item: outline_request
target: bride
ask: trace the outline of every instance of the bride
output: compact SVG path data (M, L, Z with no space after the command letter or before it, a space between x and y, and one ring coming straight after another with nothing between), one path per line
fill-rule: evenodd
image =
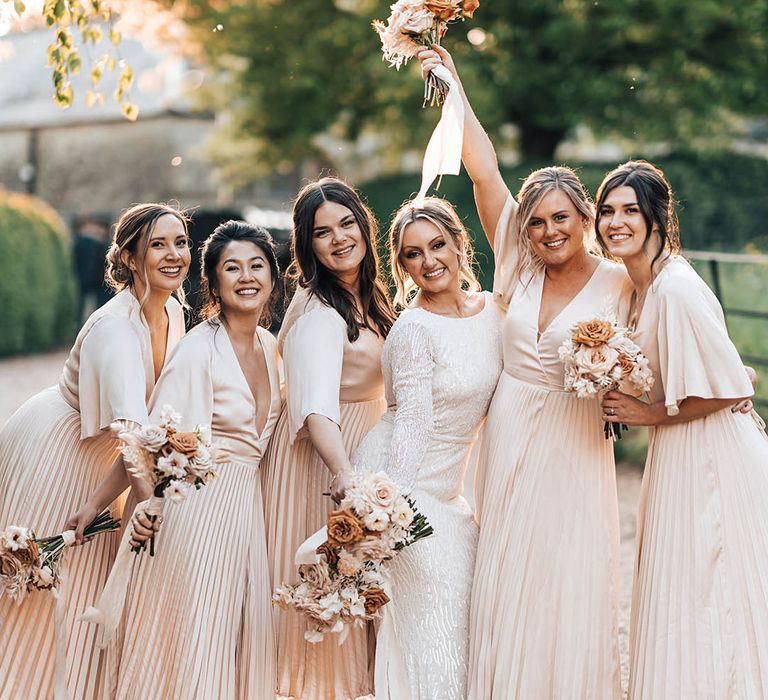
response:
M407 202L396 214L390 229L391 268L397 285L396 303L407 307L393 326L384 347L382 361L388 410L362 442L351 460L357 472L384 471L410 496L435 529L433 535L401 551L389 567L391 602L383 608L377 635L375 695L378 700L462 700L466 697L469 614L469 603L478 531L469 506L461 495L470 451L486 413L502 367L500 314L490 294L482 292L471 268L471 246L469 237L450 203L432 196L417 204Z

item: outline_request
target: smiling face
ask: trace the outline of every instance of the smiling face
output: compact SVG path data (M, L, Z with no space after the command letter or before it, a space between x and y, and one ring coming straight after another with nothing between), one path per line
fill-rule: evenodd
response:
M629 259L644 255L648 244L653 251L657 250L660 244L658 233L658 225L654 223L649 237L647 223L639 205L637 196L633 186L623 185L613 189L604 197L598 213L598 232L607 252L616 258Z
M345 206L332 201L326 201L316 210L312 235L312 249L317 259L321 264L338 277L343 277L356 274L367 253L365 240L352 211Z
M180 287L187 275L191 260L191 256L188 237L181 221L171 213L158 218L150 231L143 262L138 263L127 250L123 252L123 260L133 272L139 299L144 295L145 281L150 290L169 294Z
M406 226L402 234L401 251L398 260L415 284L423 291L432 294L455 289L460 287L459 256L452 246L448 245L445 235L434 223L425 219L417 219Z
M220 304L225 316L246 313L254 314L260 317L269 300L273 286L271 269L264 251L252 241L232 241L224 248L216 268L216 287L214 291L220 298Z
M555 189L544 196L533 212L526 228L534 253L548 266L559 266L569 261L573 256L584 252L585 226L589 223L575 206L567 194L559 189Z

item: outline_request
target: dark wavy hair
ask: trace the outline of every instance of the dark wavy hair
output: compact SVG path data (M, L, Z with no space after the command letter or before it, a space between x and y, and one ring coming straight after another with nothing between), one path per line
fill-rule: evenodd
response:
M679 229L678 220L674 209L676 204L671 186L662 170L645 160L633 160L620 165L606 175L597 192L595 228L599 244L606 255L611 257L599 232L599 226L602 208L609 193L618 187L629 186L634 190L641 213L646 224L646 245L650 238L655 223L661 240L659 250L655 252L651 265L655 264L666 250L672 254L678 253L680 249Z
M229 220L217 226L203 244L201 251L201 291L203 303L200 313L201 318L213 322L225 316L217 291L219 283L217 269L226 248L233 242L250 242L257 246L263 253L270 267L273 285L268 302L262 314L260 325L269 328L277 311L279 302L282 297L282 287L279 266L277 261L273 239L267 230L259 226L255 226L239 220Z
M122 253L127 250L133 258L142 261L147 251L150 236L158 219L168 214L178 219L187 235L190 218L186 212L170 204L158 203L142 203L134 205L123 211L114 229L111 243L106 255L105 281L112 290L117 292L134 286L133 273L122 259ZM184 303L186 299L181 285L175 293L180 302Z
M378 225L374 216L354 189L338 178L324 177L305 186L299 193L295 201L293 210L292 261L287 273L288 279L317 296L324 304L336 310L346 322L348 339L352 342L358 339L361 327L369 327L385 338L396 318L387 287L381 279L377 249ZM317 260L312 246L316 212L327 200L342 205L351 211L360 229L366 245L366 252L360 267L359 277L362 312L358 311L351 293L342 286L335 275Z

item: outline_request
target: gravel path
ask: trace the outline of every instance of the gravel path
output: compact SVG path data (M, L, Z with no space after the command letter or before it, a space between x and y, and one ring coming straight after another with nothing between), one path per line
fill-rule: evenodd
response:
M22 402L40 390L56 383L67 354L65 350L22 358L0 359L0 425L4 424L7 419ZM621 528L621 578L622 582L621 597L620 647L622 658L622 677L625 688L627 679L628 626L631 584L634 558L635 517L642 473L640 468L625 464L620 464L617 471Z

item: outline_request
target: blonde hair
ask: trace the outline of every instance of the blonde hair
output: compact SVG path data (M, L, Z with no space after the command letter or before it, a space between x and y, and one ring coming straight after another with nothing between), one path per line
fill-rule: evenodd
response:
M470 237L452 205L446 200L435 197L428 197L417 205L412 201L405 202L394 215L389 231L390 265L396 288L394 300L395 306L405 307L417 290L417 286L408 274L401 261L402 243L403 234L407 226L419 220L426 220L436 226L444 236L449 249L457 254L459 261L459 275L462 288L471 291L480 291L481 287L473 269L474 253Z
M518 260L514 277L521 279L529 273L533 273L543 268L544 263L534 250L527 232L527 228L535 211L545 197L552 192L558 190L566 194L580 215L588 221L585 227L585 247L592 252L599 252L593 230L595 218L595 208L583 184L576 173L571 168L564 166L551 166L534 170L525 180L517 196L519 207L514 225L517 230Z
M168 204L144 203L135 205L123 211L115 227L110 247L106 255L105 281L115 292L134 287L133 273L121 256L125 250L137 261L143 262L148 248L150 235L158 219L165 215L171 215L177 218L183 226L184 231L187 236L189 217L184 211ZM185 303L184 287L180 285L175 294L181 303Z

